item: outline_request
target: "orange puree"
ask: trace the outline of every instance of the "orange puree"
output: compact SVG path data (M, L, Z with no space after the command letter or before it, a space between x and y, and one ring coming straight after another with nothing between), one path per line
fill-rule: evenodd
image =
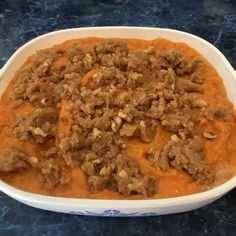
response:
M207 161L214 170L217 177L217 184L224 182L232 176L236 169L236 121L235 123L236 114L231 103L228 99L222 80L214 68L196 51L183 43L177 43L162 39L147 41L135 39L121 39L127 42L130 50L134 50L143 49L153 45L156 49L165 50L171 48L175 48L182 52L187 58L198 57L202 59L204 65L201 71L201 75L205 80L203 87L206 92L197 96L202 97L210 105L222 104L227 106L231 114L230 120L225 122L211 121L210 125L218 132L218 138L214 140L205 140L205 152ZM2 180L20 189L36 193L55 196L87 198L112 199L140 199L145 197L139 196L123 196L117 192L114 192L106 189L96 193L91 193L88 189L85 176L79 167L71 168L71 181L66 185L60 185L53 189L47 189L38 179L38 170L32 169L18 173L1 176ZM203 191L212 187L196 183L186 174L180 171L173 169L166 171L161 171L152 167L144 157L144 152L149 145L135 140L127 142L127 151L128 155L137 161L143 173L148 173L157 177L157 193L151 198L161 198L172 197L191 194ZM12 125L17 115L32 111L33 107L29 102L25 102L18 108L11 107L13 102L10 98L10 92L13 88L15 81L13 79L2 96L0 103L0 150L10 146L16 147L33 156L39 156L40 146L25 142L15 138L12 133ZM70 40L53 47L66 48L75 43L79 43L82 49L89 47L93 43L102 41L104 39L94 38L87 38L83 39ZM166 133L163 129L158 127L152 146L160 147L167 143L170 135ZM68 60L66 53L65 55L57 60L53 65L57 70L61 70L66 64ZM70 124L71 118L65 108L69 101L63 100L61 106L60 118L67 118ZM202 119L196 127L199 131L203 131L209 121ZM91 71L82 81L85 86L95 71ZM63 126L59 121L59 130L68 134L68 126ZM24 65L30 64L32 60L32 55Z

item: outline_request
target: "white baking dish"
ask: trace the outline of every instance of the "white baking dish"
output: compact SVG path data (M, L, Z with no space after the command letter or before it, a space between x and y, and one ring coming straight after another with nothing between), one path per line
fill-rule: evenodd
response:
M158 215L175 213L187 211L195 209L211 203L225 194L236 186L236 177L234 177L223 184L208 191L196 194L185 196L165 199L147 200L97 200L85 199L65 198L45 196L22 191L0 181L0 190L15 199L30 206L53 211L73 214L103 216L137 216ZM95 27L91 28L79 28L62 30L46 34L28 42L16 51L4 66L1 71L0 78L0 96L8 83L14 75L15 71L19 68L29 55L33 54L37 50L52 46L61 43L66 40L76 38L82 38L91 36L104 37L134 38L145 39L154 39L160 37L179 42L185 42L203 54L216 69L224 81L230 99L236 106L236 95L235 91L236 85L236 76L233 68L221 52L208 42L196 36L186 33L174 30L157 28L129 27Z

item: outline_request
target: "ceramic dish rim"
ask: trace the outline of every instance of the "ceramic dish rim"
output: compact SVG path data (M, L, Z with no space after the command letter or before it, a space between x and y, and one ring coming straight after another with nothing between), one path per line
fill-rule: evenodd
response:
M118 208L122 209L133 208L141 208L173 206L200 202L215 198L222 195L226 193L232 189L236 186L236 175L229 180L209 190L194 194L175 197L158 199L130 200L95 199L83 198L77 198L57 197L38 194L25 191L21 190L10 185L0 180L0 190L8 195L12 196L12 197L16 196L17 199L27 202L28 201L40 204L55 206L61 205L66 206L74 206L91 207L96 205L96 208ZM189 33L177 30L164 28L144 27L122 26L105 26L103 27L92 27L72 28L64 29L44 34L31 40L19 48L15 52L9 59L2 68L0 72L0 80L4 73L7 68L14 59L19 54L30 45L37 41L47 37L53 34L58 34L65 33L69 31L78 31L88 30L93 31L104 29L114 28L119 29L131 29L152 30L169 31L173 32L197 39L197 40L206 45L212 49L216 52L220 59L231 73L235 81L236 79L236 75L234 69L222 53L214 46L205 40L199 37ZM106 204L104 207L104 203Z

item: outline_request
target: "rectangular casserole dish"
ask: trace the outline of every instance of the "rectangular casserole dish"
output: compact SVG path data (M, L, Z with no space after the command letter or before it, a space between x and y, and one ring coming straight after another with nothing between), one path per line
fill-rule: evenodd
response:
M0 74L0 94L1 96L11 79L22 64L27 58L38 50L58 44L70 39L92 37L96 37L111 38L115 37L120 38L133 38L151 40L159 37L178 42L184 42L201 53L216 69L219 74L222 78L228 94L228 97L233 104L236 105L236 94L234 91L236 87L236 75L234 70L222 53L212 45L206 41L198 37L191 34L175 30L158 28L136 27L93 27L91 28L81 28L67 29L53 32L43 35L32 40L24 45L16 51L2 68ZM195 209L211 203L225 194L236 186L236 176L228 181L210 190L196 194L172 198L149 200L105 200L66 198L46 196L31 193L20 190L0 181L0 190L11 197L30 206L51 211L59 212L82 215L109 216L141 216L169 214L187 211Z

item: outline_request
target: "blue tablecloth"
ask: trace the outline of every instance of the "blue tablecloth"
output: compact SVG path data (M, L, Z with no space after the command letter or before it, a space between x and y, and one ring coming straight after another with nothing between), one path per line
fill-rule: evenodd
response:
M0 66L2 66L17 48L31 39L47 32L65 28L87 26L133 25L172 28L190 32L206 39L220 49L234 66L236 66L236 0L201 0L197 1L183 0L106 0L72 0L68 1L64 0L34 0L0 0ZM103 218L68 215L44 211L29 207L15 201L0 192L0 235L97 235L183 235L236 235L236 191L234 190L221 199L205 207L191 212L173 215L141 218Z

